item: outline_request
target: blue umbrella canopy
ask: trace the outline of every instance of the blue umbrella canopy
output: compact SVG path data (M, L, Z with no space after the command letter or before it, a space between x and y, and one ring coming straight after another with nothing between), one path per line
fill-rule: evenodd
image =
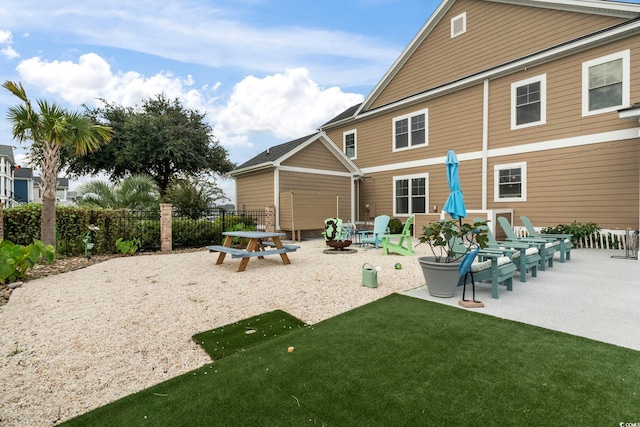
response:
M447 168L447 177L450 190L450 193L446 202L442 210L446 212L454 219L461 219L466 217L466 209L463 196L460 187L460 183L458 171L458 160L454 151L455 150L449 150L446 159L445 164Z

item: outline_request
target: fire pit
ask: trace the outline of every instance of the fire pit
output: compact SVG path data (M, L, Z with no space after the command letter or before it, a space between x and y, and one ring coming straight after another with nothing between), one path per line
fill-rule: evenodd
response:
M327 249L322 252L328 254L340 254L355 253L358 251L355 249L346 249L352 244L352 240L340 240L342 241L334 240L330 240L326 242L327 246L334 248L332 249Z

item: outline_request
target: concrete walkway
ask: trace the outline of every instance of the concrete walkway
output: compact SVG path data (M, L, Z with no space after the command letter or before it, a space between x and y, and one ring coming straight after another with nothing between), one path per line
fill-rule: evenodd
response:
M458 302L462 296L462 288L458 288L456 296L452 298L439 298L430 296L425 286L407 291L407 295L482 313L568 333L640 351L640 260L613 258L624 256L624 251L589 249L572 249L571 260L561 264L556 257L553 268L538 272L538 276L534 279L529 274L525 283L519 282L516 275L512 292L507 291L504 286L500 286L500 299L491 299L491 285L487 283L476 284L476 298L486 305L482 308L467 309L459 306ZM467 298L471 300L471 286L467 285Z

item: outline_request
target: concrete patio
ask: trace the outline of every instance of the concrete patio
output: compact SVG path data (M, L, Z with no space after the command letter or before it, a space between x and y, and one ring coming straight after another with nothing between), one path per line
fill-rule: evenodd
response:
M485 314L530 324L592 339L640 351L640 261L631 259L622 259L624 251L589 249L573 249L570 262L560 263L557 254L553 268L538 272L536 279L528 275L525 283L520 282L514 277L513 293L501 286L499 299L491 299L490 284L476 284L476 298L484 303L486 307L469 309ZM454 298L440 298L429 296L426 286L404 292L408 295L465 309L457 305L462 296L461 287ZM471 299L471 286L467 285L467 298Z

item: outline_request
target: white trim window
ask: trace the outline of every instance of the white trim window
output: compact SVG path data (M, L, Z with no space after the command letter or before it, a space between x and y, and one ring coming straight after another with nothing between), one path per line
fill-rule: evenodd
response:
M541 75L517 82L511 84L511 129L517 129L544 124L546 123L546 74Z
M500 202L527 201L527 165L525 161L520 163L506 164L494 166L494 202Z
M630 102L630 49L582 63L582 104L583 116L585 116L614 111L628 107Z
M454 38L466 32L466 12L464 12L456 16L451 19L451 38Z
M428 212L427 207L429 206L428 197L428 174L420 174L422 175L398 176L393 178L393 190L394 206L393 210L394 216L417 214L423 214Z
M420 147L428 145L428 109L424 109L410 114L393 118L393 151L400 151L408 149Z
M354 128L354 130L345 131L343 134L343 152L351 159L357 159L357 149L356 145L357 139L357 132Z

